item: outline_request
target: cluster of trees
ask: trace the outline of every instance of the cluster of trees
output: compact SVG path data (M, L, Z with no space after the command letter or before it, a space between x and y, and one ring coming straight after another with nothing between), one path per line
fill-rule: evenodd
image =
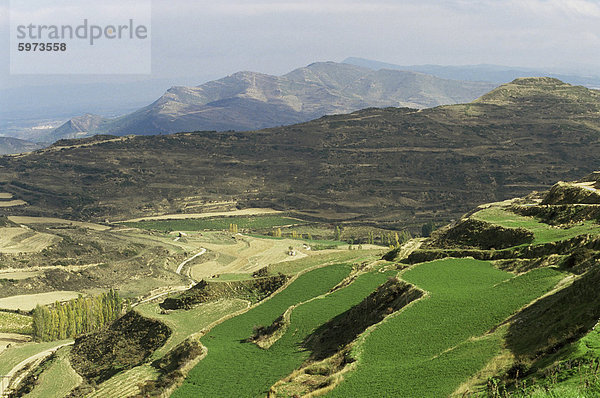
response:
M294 230L293 230L286 236L288 236L294 239L302 239L307 238L305 239L311 240L313 239L311 234L309 233L305 235ZM281 228L278 228L269 233L271 236L278 237L283 237L283 234Z
M296 231L292 231L291 233L291 237L295 239L304 239L304 235Z
M239 228L237 224L231 223L229 226L229 232L234 233L238 233Z
M398 247L412 238L410 232L406 231L401 231L400 233L396 232L382 235L380 239L382 244L393 248ZM370 238L372 238L372 234L370 234Z
M336 226L334 230L334 240L339 241L341 238L342 233L340 227L338 226Z
M123 302L116 291L111 290L96 297L80 297L64 303L58 302L51 306L37 306L33 311L33 337L39 341L50 341L71 338L99 329L112 322L123 313Z
M369 231L366 238L357 238L352 237L346 240L351 246L360 243L375 244L377 243L394 248L399 246L413 238L409 231L404 230L399 232L392 232L384 233L376 237L373 231ZM295 239L302 239L306 238L312 241L313 237L310 233L305 235L293 230L285 235ZM342 228L339 226L335 226L333 233L333 240L340 241L342 238ZM275 228L270 234L271 236L278 237L284 237L281 228Z

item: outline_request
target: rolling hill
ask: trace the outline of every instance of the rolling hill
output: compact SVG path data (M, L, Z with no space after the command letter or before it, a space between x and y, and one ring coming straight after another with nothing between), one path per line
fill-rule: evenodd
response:
M366 109L346 115L327 116L307 123L251 132L201 132L156 136L98 136L90 139L60 141L48 149L16 158L0 157L0 189L30 204L6 210L13 213L36 213L78 218L121 219L152 214L194 212L195 206L213 201L233 200L240 207L271 207L295 211L314 219L378 223L397 228L420 228L422 223L433 220L439 222L457 217L478 203L503 200L547 187L555 181L573 179L596 168L600 151L600 92L572 85L550 78L523 78L502 86L470 103L419 110L404 108Z
M0 155L15 154L30 152L42 148L42 146L30 141L24 140L8 137L0 137Z
M173 87L153 103L128 115L108 120L88 115L68 121L54 132L56 138L73 138L79 133L101 133L118 135L137 134L141 135L201 130L251 130L303 122L329 114L346 113L368 107L402 106L420 108L471 101L493 88L494 84L455 81L438 78L420 73L388 70L372 70L356 66L331 62L319 62L293 71L282 76L275 76L252 72L241 72L194 87Z

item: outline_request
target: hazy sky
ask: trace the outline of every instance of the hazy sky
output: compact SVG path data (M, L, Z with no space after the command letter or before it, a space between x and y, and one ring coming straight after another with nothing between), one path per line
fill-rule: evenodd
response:
M541 67L595 71L600 65L600 0L450 0L440 1L426 0L404 1L380 0L368 1L346 0L249 1L243 0L154 0L152 14L152 78L188 78L196 83L242 70L281 74L312 62L328 60L340 61L349 56L361 57L399 64L497 64L515 66ZM40 80L34 77L8 77L8 70L8 0L0 0L0 29L3 73L0 77L0 84ZM111 7L129 0L102 0L109 11ZM65 77L74 82L82 77Z

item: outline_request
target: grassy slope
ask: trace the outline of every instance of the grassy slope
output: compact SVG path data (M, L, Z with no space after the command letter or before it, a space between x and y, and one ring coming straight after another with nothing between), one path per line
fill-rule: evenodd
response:
M39 343L27 343L23 345L13 347L8 349L1 354L0 355L0 374L5 374L22 361L38 353L71 341L69 340L64 340L62 341L58 341Z
M505 227L514 228L521 227L529 230L533 232L535 237L533 244L538 244L568 239L583 234L600 234L600 225L590 221L573 226L570 228L557 228L541 222L532 217L521 216L497 207L492 207L480 211L474 214L473 218L499 225Z
M307 302L294 309L291 316L291 323L285 334L269 350L263 350L250 343L239 343L243 339L249 337L254 325L268 325L291 305L307 300L324 293L346 276L349 270L348 265L333 265L303 274L285 290L251 311L216 327L202 340L208 348L208 355L190 374L184 385L173 395L174 397L209 396L264 396L272 384L299 366L309 354L298 346L308 334L321 324L358 303L390 275L382 273L371 273L362 275L353 283L347 287L321 298Z
M231 224L237 224L239 228L248 228L257 229L296 224L300 223L300 220L287 217L275 216L256 216L252 217L227 217L208 219L191 219L169 220L157 220L122 223L130 227L163 231L169 231L178 230L182 231L215 230L228 230Z
M200 305L190 310L181 310L173 311L167 314L160 314L160 309L156 303L147 303L136 307L136 311L145 316L150 318L157 319L169 326L173 332L166 344L152 354L152 359L156 359L161 357L189 336L225 316L232 313L247 307L248 303L247 301L236 299L229 300L221 300Z
M458 385L486 364L500 349L500 339L496 336L487 336L481 339L472 339L484 334L519 308L552 288L561 277L559 272L549 269L541 269L513 278L511 274L493 268L490 263L469 259L446 259L420 265L404 273L404 279L430 292L431 296L415 303L400 314L379 325L365 340L360 348L358 368L330 395L342 397L351 396L371 396L375 390L378 395L395 396L445 396L453 392Z
M582 338L565 347L557 353L553 359L560 358L560 360L551 365L545 372L548 377L535 383L528 379L525 383L527 387L511 392L511 397L518 398L524 397L543 398L591 398L600 396L600 322L595 328Z
M25 397L29 398L62 397L66 396L72 389L76 387L82 382L82 378L74 371L69 362L68 358L71 347L65 347L57 351L56 358L49 367L40 375L35 388Z

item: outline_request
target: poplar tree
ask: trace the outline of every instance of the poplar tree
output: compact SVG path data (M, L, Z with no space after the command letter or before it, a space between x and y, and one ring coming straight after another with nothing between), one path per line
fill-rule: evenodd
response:
M339 226L337 226L335 227L334 236L334 240L339 241L341 237L341 230Z
M79 297L64 303L57 302L51 306L38 306L33 310L32 319L33 336L36 340L47 341L59 339L71 338L103 327L119 317L122 312L123 302L116 291L111 290L96 297Z

